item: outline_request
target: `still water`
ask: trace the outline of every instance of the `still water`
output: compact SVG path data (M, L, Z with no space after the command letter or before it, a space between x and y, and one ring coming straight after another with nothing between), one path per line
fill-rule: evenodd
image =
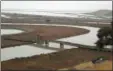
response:
M28 45L24 45L12 47L6 48L1 49L1 61L3 61L16 58L23 57L27 57L35 55L45 54L55 52L58 50L45 49L37 46L31 46L34 44L30 44ZM75 27L84 28L90 30L90 32L89 33L77 36L70 37L66 38L58 39L60 41L64 41L74 43L78 43L88 45L90 45L94 46L95 45L94 42L96 42L97 38L96 35L99 28L90 27L84 26L72 26ZM23 31L20 30L10 29L11 30L7 29L3 30L2 28L2 32L1 30L2 35L11 34L15 34L23 32ZM49 44L51 44L48 46L55 48L59 48L59 44L50 42ZM74 46L64 45L64 48L67 49L74 48L78 48ZM65 25L64 25L62 26L67 26ZM71 27L70 25L69 27Z
M12 34L16 34L24 32L25 31L14 29L1 29L1 35L7 35Z

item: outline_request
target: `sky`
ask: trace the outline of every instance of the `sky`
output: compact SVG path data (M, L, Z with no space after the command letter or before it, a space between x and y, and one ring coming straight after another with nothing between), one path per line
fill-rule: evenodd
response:
M95 10L106 9L112 10L112 1L1 1L1 9L35 9L40 10L55 11L69 11L84 10L93 10L91 11Z

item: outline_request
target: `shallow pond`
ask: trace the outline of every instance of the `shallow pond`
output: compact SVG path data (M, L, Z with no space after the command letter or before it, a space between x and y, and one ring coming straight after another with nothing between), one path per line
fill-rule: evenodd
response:
M55 50L52 50L40 48L29 45L22 45L20 46L11 47L7 48L1 49L1 61L12 59L18 57L26 57L36 55L48 53L55 52Z
M7 35L12 34L16 34L24 32L25 31L14 29L1 29L1 35Z

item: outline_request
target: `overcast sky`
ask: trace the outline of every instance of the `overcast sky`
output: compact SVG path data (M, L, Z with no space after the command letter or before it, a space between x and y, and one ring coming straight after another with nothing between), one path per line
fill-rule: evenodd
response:
M112 10L112 1L2 1L1 4L1 8L4 9L35 9L42 10L57 11L65 11L65 10L69 11L84 10L95 10L104 9L108 9Z

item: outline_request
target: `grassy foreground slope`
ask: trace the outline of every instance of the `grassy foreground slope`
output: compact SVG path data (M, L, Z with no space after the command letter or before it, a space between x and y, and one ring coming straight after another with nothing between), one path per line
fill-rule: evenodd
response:
M113 55L112 54L111 52L105 52L101 51L103 52L88 49L82 48L72 48L74 49L69 49L57 52L56 52L49 54L36 55L31 57L22 58L18 58L10 60L4 61L1 62L2 68L4 70L10 69L13 70L34 70L32 69L36 70L43 69L41 70L46 69L46 70L49 69L59 69L71 67L75 65L77 65L84 62L91 61L91 60L96 58L100 56L105 56L103 57L109 58Z

